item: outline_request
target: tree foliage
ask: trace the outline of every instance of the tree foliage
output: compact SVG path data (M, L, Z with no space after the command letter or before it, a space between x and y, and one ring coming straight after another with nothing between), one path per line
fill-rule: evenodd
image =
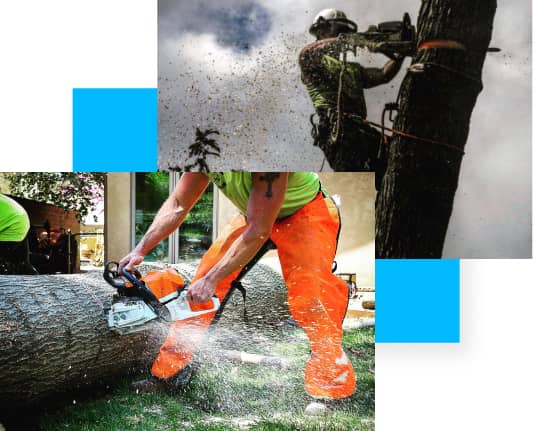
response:
M6 174L11 193L16 196L56 205L66 211L75 211L76 218L81 222L91 210L95 210L98 203L102 201L104 192L105 173L37 172L26 172L24 173L12 173Z

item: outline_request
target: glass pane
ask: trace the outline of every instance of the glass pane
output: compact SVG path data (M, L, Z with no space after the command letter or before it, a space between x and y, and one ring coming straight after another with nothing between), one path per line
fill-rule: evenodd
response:
M192 209L179 230L179 261L188 261L200 259L212 243L213 225L213 184L210 184L207 190Z
M160 207L169 195L169 174L165 172L152 172L148 173L136 173L135 189L136 197L135 220L135 243L137 244L146 232ZM146 261L153 261L168 262L168 239L165 239L148 254L145 258Z

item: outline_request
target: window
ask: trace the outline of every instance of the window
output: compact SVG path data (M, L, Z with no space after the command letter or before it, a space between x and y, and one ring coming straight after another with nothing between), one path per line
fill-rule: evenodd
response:
M205 192L190 212L178 232L179 237L178 242L178 256L181 261L189 261L198 259L202 257L212 243L213 235L213 184L211 183Z
M157 261L167 263L174 263L178 261L189 261L201 258L212 242L213 234L213 186L211 183L207 190L190 212L179 230L163 241L157 246L145 257L145 261ZM159 208L167 198L179 179L179 173L153 172L149 173L135 173L135 192L135 244L138 243L152 222Z

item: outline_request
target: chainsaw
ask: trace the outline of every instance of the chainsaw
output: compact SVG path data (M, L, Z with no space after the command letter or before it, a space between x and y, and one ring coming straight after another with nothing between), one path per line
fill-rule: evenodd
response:
M215 296L205 303L191 304L187 298L188 285L180 275L172 268L149 272L144 277L136 270L131 272L123 269L119 275L117 262L106 262L104 270L104 279L113 287L117 289L117 293L113 296L112 304L108 314L108 327L113 331L122 335L129 334L145 330L148 322L163 322L170 323L191 318L218 311L220 307L220 300Z
M399 54L403 56L412 56L416 50L416 32L415 27L411 24L411 20L409 14L405 13L402 21L392 21L370 26L366 32L346 33L339 35L339 40L345 44L347 49L353 51L358 47L363 47L372 52L382 53L390 57Z

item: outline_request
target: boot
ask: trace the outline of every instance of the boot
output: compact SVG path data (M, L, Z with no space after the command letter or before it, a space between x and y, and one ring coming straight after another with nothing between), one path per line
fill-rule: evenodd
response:
M342 410L347 410L354 407L353 406L355 402L353 396L350 397L330 399L317 399L313 397L311 402L306 406L304 413L307 416L325 416L333 414L337 411Z
M196 364L188 364L174 376L166 379L161 379L152 375L146 379L134 382L130 385L131 389L136 391L136 393L149 393L172 392L176 391L187 386L192 379L194 373L198 367Z
M174 376L168 379L168 380L172 382L171 385L177 388L188 386L191 381L194 374L198 368L198 365L195 363L190 363L187 365Z

